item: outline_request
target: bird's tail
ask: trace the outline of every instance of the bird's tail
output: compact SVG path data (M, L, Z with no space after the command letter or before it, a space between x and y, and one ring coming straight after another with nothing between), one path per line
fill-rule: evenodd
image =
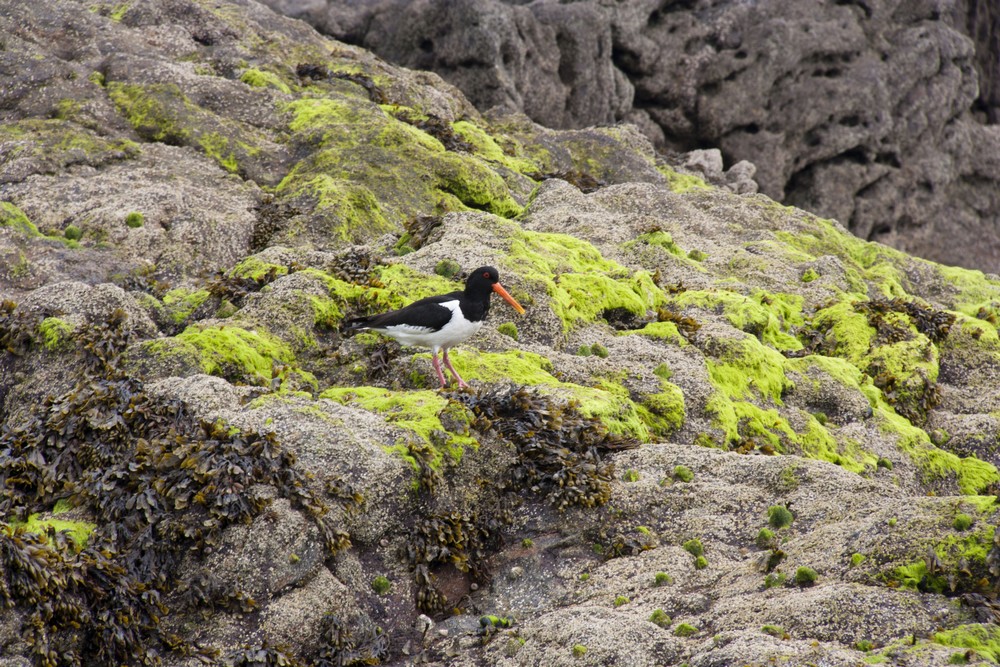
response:
M360 331L368 328L368 322L370 321L371 317L359 317L346 320L342 323L341 328L342 332Z

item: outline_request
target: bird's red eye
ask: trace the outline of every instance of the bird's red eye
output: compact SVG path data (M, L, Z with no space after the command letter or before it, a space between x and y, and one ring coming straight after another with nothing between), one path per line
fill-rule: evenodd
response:
M481 275L483 275L483 277L489 279L490 275L489 276L489 272L485 272Z

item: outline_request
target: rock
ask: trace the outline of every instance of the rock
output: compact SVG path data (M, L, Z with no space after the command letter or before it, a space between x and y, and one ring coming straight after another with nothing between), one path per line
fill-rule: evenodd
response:
M776 199L839 220L854 233L936 261L993 271L1000 249L994 241L999 187L996 178L998 92L997 13L982 2L963 2L945 7L924 3L901 9L891 2L831 6L806 12L793 2L717 3L709 14L689 2L660 7L652 3L467 2L434 11L412 0L355 3L274 2L274 8L306 19L332 36L360 44L401 65L433 70L462 89L479 108L502 107L523 112L545 126L568 129L625 120L635 123L660 148L718 147L729 163L753 162L761 191ZM732 186L739 193L754 191L743 175Z
M929 667L995 644L997 441L1000 277L935 264L850 235L845 227L752 191L772 187L786 157L764 151L734 165L726 147L665 158L635 125L548 129L507 108L482 113L438 75L406 71L251 2L18 5L0 19L9 42L0 64L18 70L4 91L0 279L0 508L0 643L6 662L38 662L35 627L75 665L112 666L160 655L168 667L192 667L199 662L443 664L859 664L866 661ZM699 131L719 131L764 105L858 81L865 63L909 83L915 128L928 134L967 121L969 45L920 6L896 8L903 32L884 33L887 61L872 56L863 9L842 5L780 21L774 5L722 5L702 17L684 2L631 32L593 28L651 17L641 6L542 3L491 6L497 30L530 19L579 57L562 74L577 83L610 45L615 70L641 76L640 103L655 85L675 86L663 105L698 100L701 75L741 107L713 99ZM450 354L471 390L437 389L428 353L343 329L345 321L459 289L470 268L490 264L526 310L522 317L497 299L480 332ZM809 155L819 161L868 134L897 142L885 86L852 124L835 122ZM340 23L353 33L385 6L284 2L285 10ZM681 74L654 66L652 35L696 36ZM625 85L612 96L557 102L576 114L622 114ZM670 128L698 119L696 106L634 115ZM826 62L827 44L801 35L804 28L859 50L858 60ZM95 525L81 551L55 531L81 518ZM945 179L948 166L930 151L920 167ZM766 83L752 96L728 87L745 79ZM767 79L771 64L798 73L803 79ZM803 113L788 135L827 121ZM923 54L939 55L940 72L923 71ZM414 4L390 5L419 24ZM869 176L906 168L877 162ZM939 86L947 110L930 104ZM484 44L507 43L484 29Z

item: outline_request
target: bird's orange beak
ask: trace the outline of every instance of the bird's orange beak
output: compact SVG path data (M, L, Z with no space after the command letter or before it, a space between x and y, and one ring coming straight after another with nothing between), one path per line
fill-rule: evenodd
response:
M520 314L524 315L525 309L498 283L493 283L492 290L498 294Z

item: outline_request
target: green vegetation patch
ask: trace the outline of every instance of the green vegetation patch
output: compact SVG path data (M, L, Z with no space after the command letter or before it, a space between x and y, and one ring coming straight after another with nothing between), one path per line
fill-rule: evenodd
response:
M28 238L42 238L58 242L70 248L79 248L78 243L74 240L58 234L49 236L42 234L37 227L20 208L10 202L0 201L0 227L7 227L16 230Z
M229 172L236 172L240 163L253 159L260 151L255 147L264 141L258 132L238 122L223 118L195 104L185 96L177 85L172 83L134 84L112 82L107 85L108 94L118 110L142 138L147 140L197 148Z
M210 293L205 289L193 290L185 288L176 288L163 295L162 302L168 315L172 321L179 324L188 319L194 311L210 298Z
M317 210L329 219L332 235L345 240L357 240L400 229L406 220L418 215L473 209L485 210L504 217L515 217L523 209L513 198L505 182L487 162L478 156L447 151L440 141L427 133L386 113L368 99L331 91L327 97L295 100L285 107L292 117L289 126L295 140L318 149L296 164L276 188L278 195L307 195L316 201Z
M66 347L75 329L74 325L61 319L54 317L47 317L38 324L38 333L43 346L47 349L53 351Z
M654 282L651 275L644 271L632 272L623 266L604 258L592 244L565 234L525 231L511 225L510 263L522 278L542 285L550 299L550 308L561 318L566 332L579 323L588 323L603 318L608 311L621 310L643 318L648 312L667 303L666 295Z
M656 168L666 180L669 188L676 193L682 193L700 190L708 190L712 187L701 178L693 175L680 173L664 165L661 165Z
M208 374L237 379L256 384L267 384L273 379L274 363L291 364L295 359L290 348L278 338L264 331L251 331L236 326L216 325L204 327L193 324L175 337L177 341L191 345L197 352L202 371Z
M460 461L466 447L478 448L478 441L470 435L469 425L472 415L463 405L430 390L412 391L395 391L373 387L330 388L319 395L324 398L379 414L389 422L409 432L412 437L408 440L398 442L389 450L402 455L418 473L424 463L434 470L439 470L446 460L456 463Z
M560 381L553 374L554 370L551 361L537 354L524 351L514 351L502 353L490 353L461 349L450 354L453 365L464 379L488 382L512 382L535 388L549 395L576 402L583 416L599 418L612 434L630 436L644 442L671 432L683 422L684 416L683 396L678 388L652 395L656 403L653 410L642 402L636 404L625 387L609 380L597 380L593 387ZM664 381L663 386L677 387Z
M935 633L932 638L933 642L941 645L958 648L971 649L980 657L994 663L1000 663L1000 627L995 625L979 624L965 625Z
M9 524L11 528L21 528L25 531L43 536L47 536L50 530L56 532L65 532L69 534L75 544L77 551L85 548L89 537L96 527L96 524L84 521L78 521L59 519L49 515L45 516L36 513L28 516L26 521L11 520Z
M240 81L252 87L265 88L272 88L284 93L291 93L291 88L275 73L254 68L249 68L240 77Z
M699 290L688 290L674 296L670 301L671 305L678 309L693 307L714 312L721 311L734 327L758 337L761 341L777 350L800 350L803 344L789 332L793 326L800 326L805 322L802 313L803 297L790 294L779 294L757 291L749 296L723 289L709 291Z

